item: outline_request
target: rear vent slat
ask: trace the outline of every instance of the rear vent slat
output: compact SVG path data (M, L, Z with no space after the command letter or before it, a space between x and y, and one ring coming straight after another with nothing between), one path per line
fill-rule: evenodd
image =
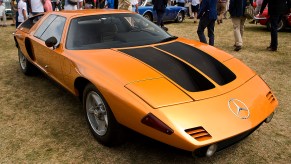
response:
M197 128L186 129L185 132L198 141L204 141L212 138L212 136L202 127L195 127Z
M199 138L204 136L208 136L209 134L206 132L202 133L200 133L192 135L193 138Z

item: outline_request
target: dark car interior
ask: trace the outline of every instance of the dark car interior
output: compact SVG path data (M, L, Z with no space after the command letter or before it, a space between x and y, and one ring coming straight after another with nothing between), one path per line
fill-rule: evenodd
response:
M76 18L71 21L70 26L68 32L66 46L67 49L93 49L114 48L143 45L146 44L151 44L170 36L170 35L165 32L161 29L156 26L152 23L137 14L108 14L106 15L98 15L82 17Z

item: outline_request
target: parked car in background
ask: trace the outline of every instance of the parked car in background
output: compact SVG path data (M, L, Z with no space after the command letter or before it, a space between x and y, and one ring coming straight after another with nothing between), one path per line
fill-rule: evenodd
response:
M262 25L266 25L268 30L272 29L271 28L271 24L269 20L270 15L269 17L268 13L268 9L267 6L263 12L261 17L257 16L254 17L257 22ZM276 30L280 31L284 30L286 28L290 28L291 26L291 13L288 14L283 16L280 21L278 25L278 29Z
M11 3L10 5L11 0L3 0L3 1L5 5L5 10L6 18L12 18L12 14Z
M166 11L163 20L165 22L173 21L179 23L183 22L184 19L186 14L187 14L187 8L178 6L171 6L169 3L167 7L166 6ZM151 21L156 22L157 20L157 16L155 11L153 11L153 7L152 0L144 0L138 9L139 13L147 19ZM135 8L132 10L135 11Z

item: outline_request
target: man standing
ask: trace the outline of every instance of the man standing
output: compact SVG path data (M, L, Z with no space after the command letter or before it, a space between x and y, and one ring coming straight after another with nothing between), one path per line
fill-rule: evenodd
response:
M291 0L263 0L262 6L260 12L261 13L263 13L264 8L268 5L268 13L270 16L269 21L270 19L271 27L271 42L269 47L267 47L267 50L272 51L277 51L278 41L278 35L277 33L278 23L280 20L283 14L288 14L286 13L291 12Z
M194 23L197 23L197 18L199 9L200 1L201 0L192 0L191 7L193 13L194 19Z
M64 10L75 10L79 9L77 8L78 0L73 1L71 0L64 0Z
M222 21L224 14L226 11L226 4L227 0L218 0L217 7L218 17L217 22L218 24L222 23Z
M200 42L207 43L204 33L205 28L207 28L208 32L209 41L209 45L215 46L214 45L214 32L215 22L217 18L217 11L216 7L217 3L217 0L202 0L201 4L200 5L200 9L198 13L198 17L196 18L200 19L197 31L198 37L199 35Z
M23 23L28 17L27 11L27 7L26 0L20 0L18 3L18 11L19 15L18 16L18 20L19 24Z
M0 23L2 18L3 24L1 24L1 26L6 27L7 26L6 21L5 4L4 6L3 0L0 0Z
M247 4L247 1L245 0L230 0L229 8L229 12L231 16L231 18L233 25L235 42L234 44L235 48L234 51L238 51L241 50L243 43L242 37L243 35L244 30L244 26L246 19L246 18L244 15L245 8Z
M157 15L157 25L161 27L166 31L168 30L168 28L164 26L163 19L166 9L168 0L167 2L167 0L154 0L152 1L153 5L153 10L156 11Z
M31 9L31 12L32 16L39 14L44 12L44 9L42 0L29 0Z

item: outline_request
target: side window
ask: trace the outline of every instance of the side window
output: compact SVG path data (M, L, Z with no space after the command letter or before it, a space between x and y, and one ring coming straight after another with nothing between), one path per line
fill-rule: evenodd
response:
M34 35L35 37L40 38L41 36L48 27L57 16L55 15L51 15L47 18L46 18L39 28L37 30L35 34Z
M21 25L19 28L22 28L22 32L24 28L25 29L28 31L30 30L32 26L42 18L43 14L41 15L35 16L28 19L23 23Z
M53 36L57 39L57 40L59 44L63 31L63 30L65 23L66 19L63 17L58 16L48 27L41 36L40 39L44 41Z

